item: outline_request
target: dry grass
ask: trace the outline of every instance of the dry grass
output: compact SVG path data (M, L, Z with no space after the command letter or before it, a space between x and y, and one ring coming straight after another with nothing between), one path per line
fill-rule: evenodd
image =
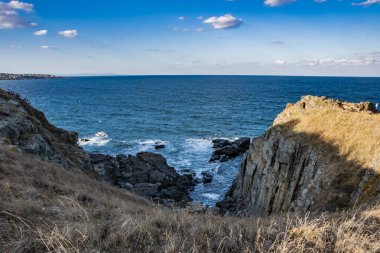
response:
M348 160L354 161L363 168L371 168L380 174L380 113L376 114L370 113L364 111L360 112L352 112L338 107L335 103L330 100L323 100L320 98L312 97L315 102L315 106L307 109L300 109L299 102L293 106L288 106L286 110L278 117L287 121L278 121L274 124L283 124L290 121L298 122L291 130L297 133L307 134L311 136L318 136L318 141L331 144L338 153L339 156L344 157ZM287 117L282 117L286 114L290 115Z
M265 219L220 217L209 214L192 214L185 211L170 210L155 206L143 199L124 191L96 181L79 171L68 172L61 168L38 160L3 147L0 151L0 252L174 252L327 252L380 252L380 206L366 211L353 211L331 215L292 217L282 216Z

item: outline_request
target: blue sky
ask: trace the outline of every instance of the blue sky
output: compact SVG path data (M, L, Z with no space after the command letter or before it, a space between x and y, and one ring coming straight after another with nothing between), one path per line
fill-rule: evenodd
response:
M47 73L68 75L105 74L207 74L300 75L376 76L380 76L380 0L223 0L111 0L107 1L91 0L60 0L8 1L0 0L0 72L29 73Z

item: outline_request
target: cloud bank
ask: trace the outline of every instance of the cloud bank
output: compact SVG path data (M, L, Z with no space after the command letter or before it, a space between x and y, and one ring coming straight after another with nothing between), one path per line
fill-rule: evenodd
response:
M359 3L354 3L351 5L358 6L369 6L375 4L380 4L380 0L369 0Z
M26 3L17 1L11 1L7 3L3 2L0 2L0 29L12 29L22 27L29 25L20 15L20 12L24 12L29 13L33 11L33 4Z
M242 23L242 19L238 18L235 17L230 14L225 14L224 16L216 17L211 17L205 20L204 21L203 23L212 25L213 28L218 29L230 29L239 27Z

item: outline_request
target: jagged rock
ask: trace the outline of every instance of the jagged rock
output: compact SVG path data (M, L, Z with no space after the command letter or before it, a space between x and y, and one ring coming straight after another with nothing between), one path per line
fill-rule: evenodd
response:
M211 183L213 179L212 174L209 172L203 171L202 173L201 171L202 178L202 182L205 184Z
M156 144L158 145L154 145L154 148L157 150L166 148L165 147L165 145L161 144Z
M119 155L115 157L99 154L91 154L91 160L94 167L94 171L105 180L119 186L119 187L132 189L135 193L154 200L169 203L183 203L190 202L189 191L192 190L195 184L192 175L179 175L174 168L168 166L166 159L161 155L147 152L143 152L133 156Z
M342 102L321 97L304 96L300 101L293 105L289 104L286 108L275 120L272 128L267 131L264 135L252 141L249 151L245 153L238 175L223 201L217 204L225 215L242 216L240 215L265 216L273 213L296 212L312 212L333 211L352 206L378 197L380 193L380 180L378 175L368 172L379 171L380 165L374 157L380 157L380 148L375 140L380 138L380 131L376 130L380 124L380 118L373 114L372 106L367 102L356 104ZM362 151L363 149L373 152L372 155ZM367 141L360 140L367 137Z
M43 113L30 106L28 102L17 95L0 89L0 139L3 144L16 146L24 152L39 156L42 160L49 161L59 164L67 169L79 168L81 169L90 170L91 166L88 154L77 144L78 138L78 133L67 131L56 127L49 123Z
M250 142L250 138L246 137L243 137L238 139L234 141L230 141L225 139L217 139L213 140L213 148L215 149L210 160L210 162L218 161L223 162L225 162L242 154L248 150Z

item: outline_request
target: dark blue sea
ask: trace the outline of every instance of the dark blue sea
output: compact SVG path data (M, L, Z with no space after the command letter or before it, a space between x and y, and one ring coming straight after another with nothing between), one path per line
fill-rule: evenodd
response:
M148 151L157 152L152 145L162 143L167 147L159 152L168 159L168 163L181 173L190 170L200 175L203 170L213 173L214 181L210 184L197 186L192 195L193 199L211 205L221 199L236 175L241 158L225 163L208 163L212 150L211 139L216 138L233 138L246 136L253 137L261 135L271 124L276 115L282 111L287 103L299 100L302 95L322 95L344 100L357 102L364 100L375 102L380 100L380 78L299 77L243 76L125 76L121 77L74 77L59 79L16 81L0 81L0 87L17 92L30 101L32 105L41 110L54 125L79 132L80 138L86 138L91 141L79 143L88 151L112 154L135 154L140 151Z

